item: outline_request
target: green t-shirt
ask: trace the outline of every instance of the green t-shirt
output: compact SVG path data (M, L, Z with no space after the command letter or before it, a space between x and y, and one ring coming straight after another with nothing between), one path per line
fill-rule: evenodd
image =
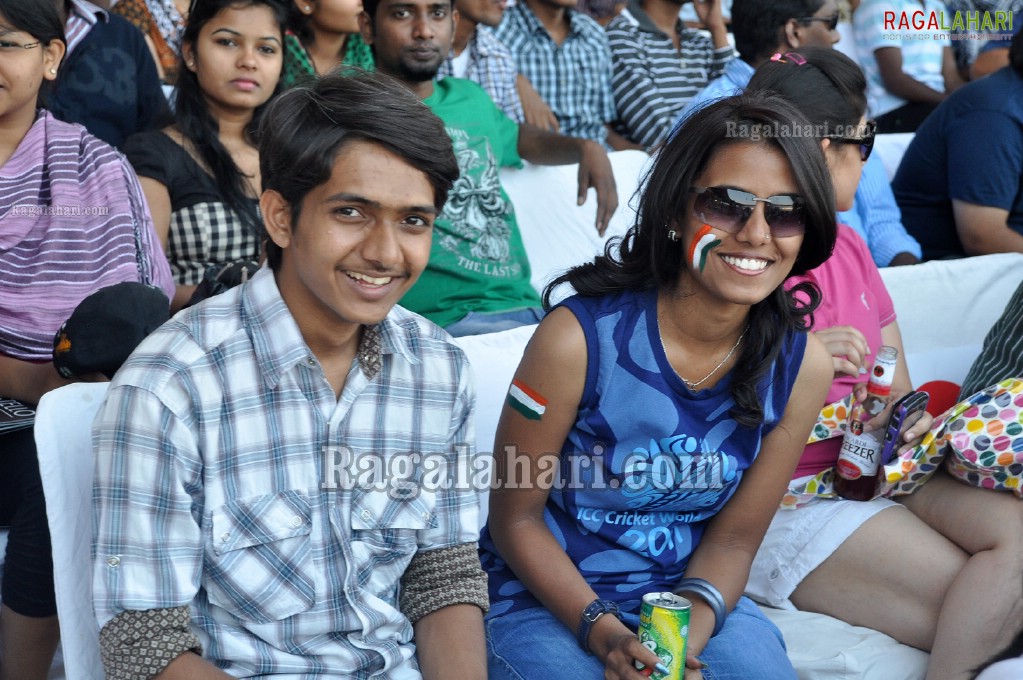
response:
M300 79L307 76L316 76L316 72L309 54L297 36L289 30L285 35L284 44L284 53L281 77L282 86L289 89ZM342 64L346 66L352 66L373 72L375 64L371 49L363 40L360 34L352 34L346 37Z
M494 313L541 306L540 299L530 282L530 269L511 202L500 183L499 166L522 166L517 150L519 126L506 116L479 85L468 80L447 77L435 83L434 93L424 101L443 122L453 144L461 175L449 194L446 205L436 221L429 264L414 287L402 298L401 305L426 317L442 326L450 325L470 312Z

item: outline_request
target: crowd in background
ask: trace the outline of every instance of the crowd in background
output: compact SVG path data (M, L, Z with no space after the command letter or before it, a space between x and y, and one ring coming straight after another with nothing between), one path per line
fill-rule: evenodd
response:
M772 489L834 465L837 449L786 441L772 429L781 422L798 433L811 412L847 397L882 343L902 347L899 332L878 268L1023 249L1023 40L1011 23L948 33L898 18L973 12L1023 21L1023 2L770 0L580 0L293 0L0 0L0 395L35 405L43 394L75 380L106 380L104 373L61 374L54 365L54 336L88 294L123 281L144 284L165 293L165 309L201 327L236 313L227 303L199 305L251 278L263 313L276 309L266 270L274 271L284 300L311 280L293 253L317 254L296 228L317 209L308 199L338 170L311 157L316 128L268 130L267 115L289 124L304 115L354 115L335 99L378 90L414 116L430 111L441 121L455 156L431 167L414 138L405 162L432 177L432 231L409 247L411 264L348 275L363 288L405 281L399 304L459 337L543 322L516 381L536 386L560 377L548 396L570 414L553 426L505 417L501 435L550 451L593 445L593 429L632 445L634 422L614 414L621 387L592 378L576 359L601 347L603 371L628 371L652 406L677 393L708 412L740 428L750 491L703 499L706 522L722 511L716 528L693 530L685 560L670 565L605 554L620 538L578 523L571 514L593 499L541 494L529 500L498 495L480 553L491 589L458 602L491 602L490 653L525 677L540 677L550 658L517 654L521 627L573 645L579 600L634 589L642 571L647 589L687 576L699 594L693 656L743 677L742 651L755 663L785 656L746 597L825 612L932 652L933 677L963 677L1008 644L1020 628L986 626L1019 614L1006 592L1023 598L1023 578L1009 569L994 580L984 560L1023 561L1015 499L937 479L906 501L834 502L772 518ZM621 262L606 258L563 277L587 298L551 310L530 282L530 265L499 168L530 164L578 164L579 185L548 189L598 197L594 229L602 235L619 202L608 154L628 148L652 154L663 197L649 195ZM0 680L45 678L58 638L45 510L31 430L0 435L0 526L11 526L0 596ZM142 625L177 631L168 653L180 654L212 644L187 633L189 612L177 600L184 561L163 554L164 598L135 600L110 584L105 653L130 656L127 640ZM734 293L700 284L712 226L736 252L721 258L747 273L756 266L732 241L774 253L786 274L720 319L708 310ZM267 668L311 652L275 615L249 610L242 615L277 626L258 641L216 621L232 587L236 608L250 586L223 579L218 602L202 601L207 633L261 654ZM633 661L650 657L606 622L581 632L579 660L565 654L565 674L592 661L627 678ZM899 523L901 537L929 579L887 580L855 558L862 541L893 551L874 515ZM716 136L729 116L779 126L805 124L818 131L805 141L730 147ZM623 344L618 314L628 321L700 317L700 323ZM877 134L913 134L892 182L873 148ZM819 309L810 341L782 299L803 294ZM827 547L785 542L798 518L834 537ZM805 571L756 591L756 576L781 568L786 550ZM761 449L792 463L777 480L752 463ZM966 526L939 511L950 504L977 509L988 522ZM376 375L361 329L347 360ZM431 384L453 402L469 398L457 376ZM799 221L785 214L785 194L813 195ZM464 560L466 540L437 533L451 560ZM183 496L154 522L177 523L190 512ZM210 376L250 367L247 356L204 368ZM381 638L375 652L401 667L404 652ZM671 221L691 211L704 217L706 234ZM374 609L379 625L402 626L397 607ZM830 596L839 581L862 605L849 608ZM653 383L638 367L659 362L670 378ZM731 397L748 411L748 421L716 408ZM561 548L553 566L522 547ZM767 404L755 397L765 380L783 385ZM367 71L391 77L404 87L399 96L370 77ZM739 508L764 520L742 526L724 507ZM768 228L754 235L750 216L761 202ZM720 578L723 594L706 596L702 576ZM160 613L139 623L120 616L137 608ZM941 609L947 595L983 607ZM128 394L126 411L157 407ZM342 641L337 654L372 665ZM905 435L907 445L923 436L929 418ZM387 352L413 352L385 333ZM331 89L334 78L349 78L355 90ZM826 380L807 376L833 358ZM154 493L171 498L182 489L156 485ZM102 538L114 544L118 527L106 523ZM747 89L768 99L728 100ZM903 364L896 390L912 388ZM723 350L693 334L725 338ZM115 436L107 453L129 455ZM556 531L540 530L545 506ZM452 527L469 512L449 508ZM775 168L770 182L750 169ZM771 555L755 549L766 532ZM463 587L481 587L469 569ZM421 225L408 222L401 244Z

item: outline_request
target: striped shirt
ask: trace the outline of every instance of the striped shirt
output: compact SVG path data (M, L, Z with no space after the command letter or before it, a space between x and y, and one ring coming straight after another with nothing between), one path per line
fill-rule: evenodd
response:
M93 586L95 611L101 628L122 612L187 607L205 657L233 676L286 676L292 678L419 678L410 622L399 609L399 580L419 552L476 543L481 502L471 478L454 476L473 469L473 391L467 358L446 333L420 317L396 306L381 323L366 329L339 399L279 292L273 273L266 267L245 284L183 311L144 341L115 377L93 428L97 463L94 487L95 528Z
M169 270L135 174L122 156L110 146L89 134L80 126L59 121L43 110L15 151L0 170L0 354L20 360L40 362L52 360L54 334L81 301L97 289L125 281L138 281L158 285L171 296L174 290Z
M992 327L985 338L982 350L964 380L959 399L963 400L978 391L1010 377L1023 377L1023 283L1022 282L1011 298L1001 316Z
M81 42L92 28L100 20L109 21L107 11L86 0L71 0L71 7L65 27L65 36L67 43L67 52L69 56Z
M611 56L605 32L595 20L575 10L566 10L570 25L568 34L561 46L555 42L524 0L520 0L517 4L507 9L501 24L495 30L495 34L511 51L515 58L519 72L525 76L558 119L561 134L595 140L606 146L607 134L606 124L615 118L614 102L611 87Z
M639 0L630 0L628 7L609 23L607 30L613 65L612 85L619 121L627 138L646 147L651 147L663 141L687 102L723 72L728 62L735 57L731 46L715 49L712 40L705 32L685 27L679 19L675 29L680 38L681 50L676 50L671 38L656 27L642 9Z
M461 74L455 73L453 51L439 68L438 77L456 76L472 80L481 86L490 96L498 107L510 118L520 124L526 119L516 86L517 71L514 57L509 49L495 37L492 29L478 24L463 53L468 55L468 64L465 72Z

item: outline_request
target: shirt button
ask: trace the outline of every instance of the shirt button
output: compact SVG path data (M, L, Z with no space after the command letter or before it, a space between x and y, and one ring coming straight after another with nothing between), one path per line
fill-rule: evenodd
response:
M120 562L120 558L116 556L112 556L107 559L107 564L111 567L115 568L119 566Z
M429 521L431 517L431 513L423 511L425 512L422 513L422 517L425 521Z
M299 516L294 516L291 521L291 527L296 528L302 526L303 522L302 518Z
M315 366L316 364L315 360L314 358L310 356L311 357L307 357L307 364L310 366Z
M780 573L779 569L775 568L770 572L769 577L769 578L773 580L778 578L780 574Z
M369 512L365 510L361 512L361 516L364 520L368 521L369 520L371 516Z
M225 532L221 537L222 542L226 542L228 541L230 537L230 533L229 532Z

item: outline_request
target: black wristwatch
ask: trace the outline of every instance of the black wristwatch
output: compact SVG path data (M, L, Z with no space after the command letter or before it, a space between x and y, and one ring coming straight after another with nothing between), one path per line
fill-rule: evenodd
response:
M592 602L583 610L577 634L578 643L583 650L589 654L592 654L588 646L588 640L593 624L602 616L606 614L611 614L620 619L621 615L618 605L613 601L604 599L597 599Z

